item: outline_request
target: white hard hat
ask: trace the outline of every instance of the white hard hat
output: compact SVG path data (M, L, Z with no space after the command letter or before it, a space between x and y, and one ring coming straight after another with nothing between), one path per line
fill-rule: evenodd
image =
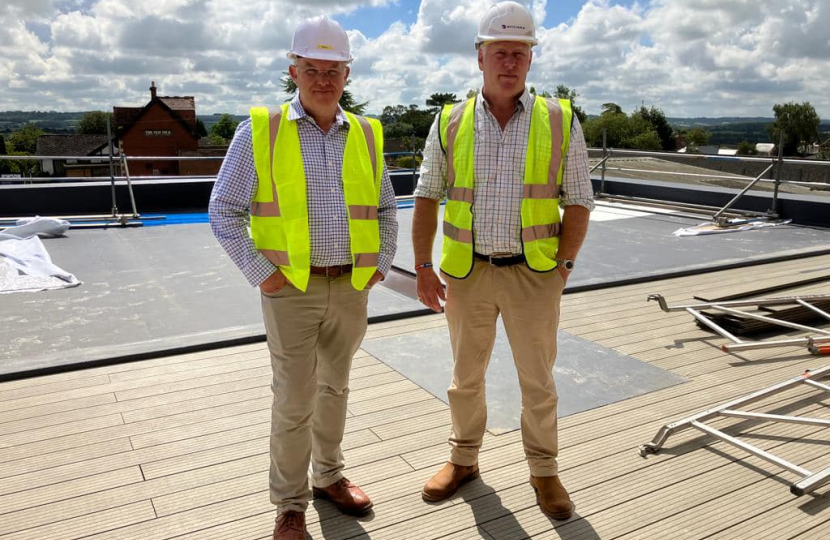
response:
M302 57L321 60L349 62L353 60L350 51L348 36L338 23L324 16L319 16L302 21L295 31L292 40L291 48L286 55L290 58Z
M511 1L505 1L493 5L489 8L480 21L479 31L475 43L477 49L483 42L500 41L512 41L525 42L532 46L537 44L534 21L530 12L521 4Z

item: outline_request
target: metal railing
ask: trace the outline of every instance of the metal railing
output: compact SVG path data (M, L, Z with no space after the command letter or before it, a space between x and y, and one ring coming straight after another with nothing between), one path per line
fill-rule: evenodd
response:
M679 153L608 148L607 143L607 134L603 132L603 148L589 148L589 152L602 152L600 161L589 168L589 174L600 169L600 181L599 188L594 195L598 197L617 197L635 201L651 202L651 200L637 197L622 197L611 195L606 191L606 176L608 171L633 172L637 173L660 174L706 179L727 179L738 182L748 182L740 192L722 207L713 212L712 221L721 226L734 222L726 217L727 212L749 217L779 218L779 193L781 186L786 184L830 190L830 183L820 182L810 182L781 179L782 171L787 164L795 165L830 166L830 161L792 159L783 157L783 141L779 141L777 157L728 156L688 153ZM639 157L670 158L673 162L679 160L719 160L738 161L769 164L766 168L751 180L746 176L668 171L622 167L609 167L609 161L614 157L627 157ZM734 204L754 187L761 182L774 184L770 206L765 212L757 212L733 209ZM695 208L708 211L710 207L687 203L682 205L686 208ZM773 178L765 178L771 171Z
M723 225L727 220L727 211L732 215L772 218L779 218L778 197L780 187L785 184L830 190L830 183L782 179L782 170L789 165L830 166L830 161L785 159L780 151L777 157L726 156L620 149L606 146L605 133L602 148L588 148L589 152L594 154L601 153L599 162L590 167L589 173L599 170L600 180L595 196L602 198L617 198L639 202L668 202L629 196L624 197L607 193L606 180L609 171L655 175L666 175L705 179L724 179L746 183L742 190L725 205L718 209L691 203L670 203L687 209L712 212L712 220ZM112 204L108 219L122 223L140 218L133 189L134 181L214 181L216 175L135 175L131 173L129 163L139 161L147 162L172 161L221 161L225 156L133 156L125 154L114 155L92 156L22 156L0 155L0 160L97 162L93 166L109 166L109 177L103 176L77 177L78 176L0 178L0 183L53 184L100 182L105 179L109 180L112 197ZM746 176L676 171L613 166L612 159L622 157L650 157L669 161L722 160L768 164L761 173L752 178ZM733 209L734 204L760 183L773 183L772 201L766 212L757 212ZM126 184L131 213L120 213L116 200L116 184ZM417 168L411 171L414 189L417 176ZM390 153L387 157L401 155L405 153Z

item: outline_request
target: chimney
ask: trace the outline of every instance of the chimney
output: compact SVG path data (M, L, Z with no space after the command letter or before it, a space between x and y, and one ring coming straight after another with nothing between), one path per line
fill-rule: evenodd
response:
M150 94L151 92L151 100L155 100L157 96L157 89L154 81L151 81Z

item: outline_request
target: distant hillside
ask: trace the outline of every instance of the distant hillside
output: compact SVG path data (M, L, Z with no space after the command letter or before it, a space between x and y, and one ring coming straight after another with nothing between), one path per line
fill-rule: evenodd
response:
M51 133L73 133L80 119L88 112L84 111L74 112L39 111L0 111L0 134L7 134L19 129L31 121L45 131ZM197 118L201 119L205 125L207 130L220 119L221 113L211 115L197 115ZM234 120L239 121L246 119L247 115L235 115Z
M764 142L773 142L769 134L768 127L774 122L774 118L750 118L746 119L734 118L725 118L721 119L713 118L686 118L682 119L668 119L674 130L687 129L694 127L701 127L711 133L710 145L728 145L735 146L745 140L753 144ZM819 128L822 140L830 139L830 121L823 121ZM705 124L701 121L709 121L709 124Z
M29 122L33 122L46 131L52 133L72 133L80 119L84 116L85 112L29 111L5 111L0 113L0 133L9 133L19 129Z
M198 119L202 120L205 126L208 131L210 130L211 126L218 122L222 115L221 113L216 113L212 115L197 115ZM236 122L240 122L248 118L248 115L231 115Z
M769 124L773 122L775 118L767 117L725 117L713 118L705 117L683 118L669 118L666 119L673 126L684 128L699 127L708 128L721 125L730 124Z
M675 130L685 130L700 126L713 134L709 143L723 145L736 145L744 140L754 144L760 142L771 142L767 128L775 119L762 117L723 117L719 118L699 117L697 118L668 118L669 122ZM34 122L42 129L50 133L73 133L76 125L86 112L25 111L0 111L0 134L7 134L19 129L29 122ZM209 115L198 115L208 131L221 117L220 113ZM830 120L823 120L820 129L823 139L830 138ZM235 121L240 122L246 119L248 115L232 115Z

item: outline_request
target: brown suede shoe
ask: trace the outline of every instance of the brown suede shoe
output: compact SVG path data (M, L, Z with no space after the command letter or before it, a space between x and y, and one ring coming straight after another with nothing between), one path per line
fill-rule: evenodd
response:
M559 520L564 520L568 519L572 516L573 506L568 493L563 486L558 476L542 477L530 476L530 483L536 493L537 502L544 514L551 518Z
M428 502L438 502L450 498L462 485L480 477L478 465L468 466L457 465L447 461L444 467L427 482L422 491L422 499Z
M345 478L342 479L329 486L322 488L318 487L314 487L312 491L314 497L329 500L342 512L348 514L358 516L362 516L367 514L374 505L366 493Z
M287 511L277 517L273 536L273 540L305 540L305 536L306 530L304 513L293 511Z

